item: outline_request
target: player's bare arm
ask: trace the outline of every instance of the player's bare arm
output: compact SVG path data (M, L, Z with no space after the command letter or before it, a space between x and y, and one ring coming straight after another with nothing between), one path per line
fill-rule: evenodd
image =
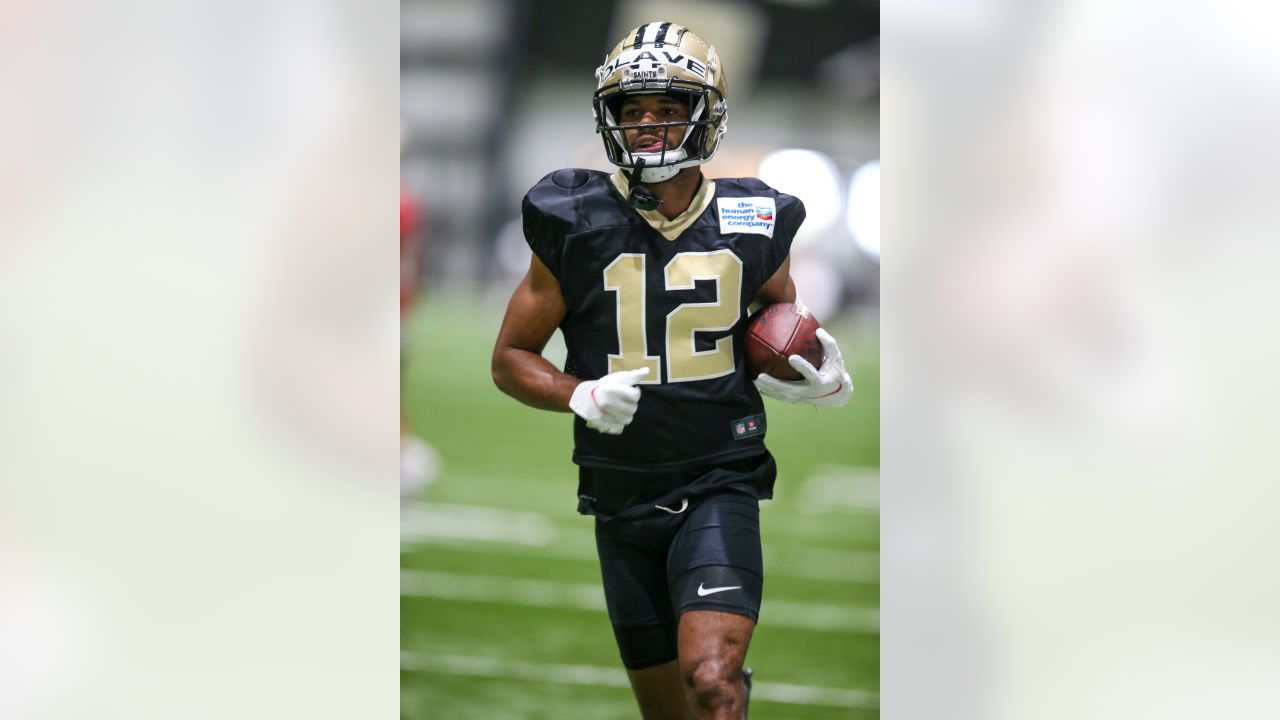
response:
M496 385L506 393L526 404L540 409L573 412L585 420L589 428L605 434L618 435L630 424L638 408L640 390L634 386L648 374L648 370L633 370L609 374L596 380L586 381L558 370L540 354L566 314L566 307L558 280L535 254L531 259L530 269L513 294L497 340L492 360L492 375Z
M540 354L565 315L566 307L558 282L547 267L534 254L529 270L513 293L498 335L492 358L492 376L496 385L505 393L532 407L570 413L569 400L581 380L560 371Z
M797 295L796 287L789 273L790 261L789 255L774 273L758 290L753 304L763 306L778 303L791 303L795 302Z

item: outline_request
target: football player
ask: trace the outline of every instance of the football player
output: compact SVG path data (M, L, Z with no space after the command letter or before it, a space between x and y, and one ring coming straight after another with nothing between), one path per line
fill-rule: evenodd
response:
M553 172L535 185L522 201L523 230L532 251L530 267L511 299L494 348L492 372L499 389L536 408L575 413L573 459L579 466L579 511L594 516L607 607L622 660L645 718L742 718L747 710L743 662L760 607L763 580L758 501L771 497L777 468L764 443L766 424L761 392L788 401L838 407L854 390L834 339L819 330L826 357L818 369L795 355L789 360L805 379L787 382L763 375L753 383L744 365L743 346L749 306L797 300L788 269L790 244L806 213L801 201L752 178L710 180L699 167L714 155L725 132L728 104L724 69L714 49L688 29L672 22L651 22L629 31L596 72L595 121L614 174L572 168ZM540 355L557 327L563 333L569 356L562 372Z

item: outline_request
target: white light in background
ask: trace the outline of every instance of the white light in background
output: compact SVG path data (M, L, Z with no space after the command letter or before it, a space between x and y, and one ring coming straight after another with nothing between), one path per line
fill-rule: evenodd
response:
M880 256L880 164L877 160L866 163L855 170L850 180L846 213L846 219L848 228L856 243L862 250L878 260Z
M804 203L808 215L796 238L796 244L803 244L825 232L836 222L842 206L840 190L840 179L835 163L826 155L816 151L800 149L785 149L770 153L760 161L759 178L774 188L797 197Z

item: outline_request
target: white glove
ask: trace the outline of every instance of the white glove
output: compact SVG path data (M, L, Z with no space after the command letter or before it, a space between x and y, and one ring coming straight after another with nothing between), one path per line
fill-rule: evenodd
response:
M586 420L588 427L606 434L617 435L630 423L637 409L641 391L634 385L649 373L648 367L634 370L611 373L597 380L581 382L575 389L569 401L569 407L576 414Z
M755 379L755 385L761 394L791 403L806 403L818 406L838 407L847 403L853 392L851 378L845 369L841 353L834 338L820 327L815 333L823 346L825 355L820 370L798 355L792 355L788 358L789 364L803 376L803 380L793 381L780 380L763 373Z

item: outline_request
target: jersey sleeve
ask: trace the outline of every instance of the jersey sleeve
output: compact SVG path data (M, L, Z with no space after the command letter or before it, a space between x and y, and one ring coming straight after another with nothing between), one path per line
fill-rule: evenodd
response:
M607 194L607 180L603 174L574 168L555 171L542 178L524 197L521 208L523 232L531 249L559 281L564 282L563 272L566 239L585 224L590 224L590 220L585 220L594 198L597 203L603 192Z
M545 211L536 201L533 190L523 199L521 211L524 236L533 253L540 259L558 280L561 276L561 251L567 225Z
M806 217L806 212L803 202L794 196L779 192L776 199L776 207L777 219L772 240L766 256L764 277L761 281L767 281L778 269L787 258L795 236Z

